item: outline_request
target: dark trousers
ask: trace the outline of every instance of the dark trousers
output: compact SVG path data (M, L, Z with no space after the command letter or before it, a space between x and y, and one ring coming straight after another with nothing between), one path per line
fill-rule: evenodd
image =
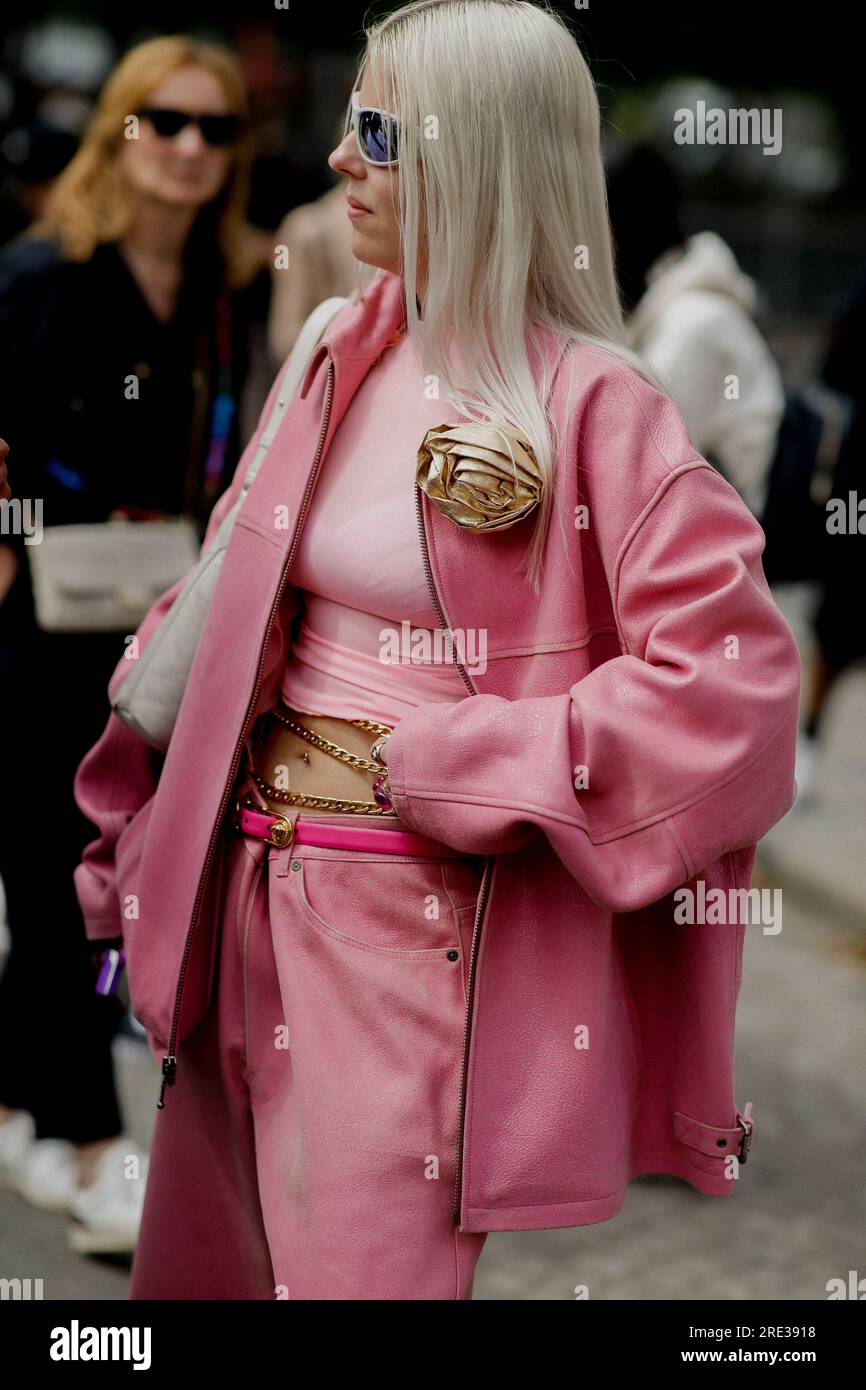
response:
M56 1137L79 1143L114 1137L122 1131L110 1044L125 1011L117 998L97 996L89 944L74 888L73 873L86 843L96 837L96 829L79 811L73 799L73 779L80 761L102 732L109 713L107 682L122 652L123 634L41 634L4 605L0 612L0 687L3 715L2 794L0 798L0 870L6 897L11 949L0 979L0 1105L28 1110L35 1118L37 1138Z

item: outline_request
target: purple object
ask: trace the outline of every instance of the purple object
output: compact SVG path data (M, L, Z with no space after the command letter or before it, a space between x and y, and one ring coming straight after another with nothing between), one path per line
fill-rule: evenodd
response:
M125 950L121 948L108 948L102 954L100 971L95 988L98 993L108 996L115 993L117 989L126 958Z

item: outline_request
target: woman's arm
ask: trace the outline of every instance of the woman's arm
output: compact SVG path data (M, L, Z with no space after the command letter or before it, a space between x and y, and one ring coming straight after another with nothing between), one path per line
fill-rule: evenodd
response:
M275 266L271 273L271 297L267 329L268 349L274 365L284 362L308 316L315 306L335 291L329 286L322 262L321 238L322 234L321 219L317 220L307 206L291 209L276 232L276 245L287 247L287 266Z
M692 458L663 479L641 523L627 533L614 558L604 555L605 570L626 650L558 695L514 700L482 693L455 704L424 704L399 720L387 746L390 785L397 812L412 828L471 853L510 852L540 830L593 900L613 911L630 911L652 903L730 850L754 844L791 807L800 669L798 652L790 630L773 602L761 568L764 533L730 485L703 460Z

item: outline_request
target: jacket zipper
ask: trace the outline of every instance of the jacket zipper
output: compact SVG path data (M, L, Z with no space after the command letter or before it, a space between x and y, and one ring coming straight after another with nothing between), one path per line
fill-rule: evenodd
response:
M459 1225L463 1175L467 1070L474 989L474 975L481 929L496 856L486 856L474 920L467 977L467 1001L462 1044L458 1145L454 1184L453 1223ZM423 518L422 490L415 482L415 500L422 554L428 587L440 626L445 631L450 631L434 584ZM455 664L471 696L478 693L461 662L457 658L455 649Z
M187 934L178 982L167 1054L163 1055L162 1068L163 1076L157 1108L164 1108L166 1086L175 1085L177 1068L176 1043L183 989L194 934L198 921L203 894L228 801L236 779L241 757L261 686L262 676L272 629L301 533L303 522L318 471L329 421L333 396L334 374L334 363L329 354L328 365L328 379L324 408L316 452L307 483L290 549L270 614L252 698L249 704L241 735L235 749L230 775L215 824L198 887L190 926Z

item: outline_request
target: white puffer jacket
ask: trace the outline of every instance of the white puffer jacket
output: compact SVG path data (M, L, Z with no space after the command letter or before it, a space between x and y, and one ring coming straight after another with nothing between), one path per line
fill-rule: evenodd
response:
M631 345L664 377L669 393L683 414L694 448L719 466L756 516L761 514L766 493L767 476L784 407L782 376L770 351L752 318L757 297L755 282L740 270L733 252L717 234L706 230L687 239L684 252L668 252L654 263L647 275L648 288L628 322ZM738 380L739 397L731 399L727 379L734 374Z

